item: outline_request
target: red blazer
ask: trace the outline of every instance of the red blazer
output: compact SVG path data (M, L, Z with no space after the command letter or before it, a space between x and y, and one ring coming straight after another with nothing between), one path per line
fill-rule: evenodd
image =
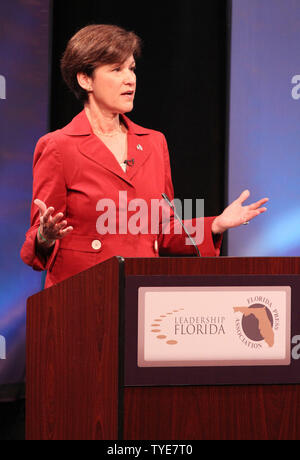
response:
M118 211L125 212L119 209L119 191L127 192L127 202L136 198L141 198L149 204L151 199L161 200L161 194L166 193L172 201L174 197L167 144L164 136L159 132L143 128L130 121L127 117L123 116L123 120L128 129L128 159L135 158L134 166L128 166L126 174L111 152L93 133L85 112L84 110L64 128L43 136L38 142L34 153L33 170L33 199L38 198L55 208L55 213L63 212L70 226L74 228L73 232L61 240L57 240L54 249L47 261L36 251L36 235L39 224L39 214L37 206L33 204L31 211L31 226L26 235L26 239L21 250L21 256L24 262L37 270L48 270L45 287L50 286L105 260L117 255L125 257L156 257L169 254L188 255L195 253L195 247L185 245L186 234L176 235L172 230L178 223L173 220L170 234L163 234L160 228L160 234L152 234L143 230L137 234L120 234L119 227ZM115 202L117 211L116 234L100 235L97 230L97 221L103 212L96 209L100 199L109 199ZM211 231L211 225L214 218L204 218L204 242L198 246L202 256L219 256L221 237L214 243ZM138 212L127 211L127 221Z

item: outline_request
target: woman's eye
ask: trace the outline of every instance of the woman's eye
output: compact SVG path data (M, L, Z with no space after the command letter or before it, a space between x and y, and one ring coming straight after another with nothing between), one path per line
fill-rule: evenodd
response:
M122 71L122 67L118 66L119 67L116 67L112 69L114 73L115 72L119 72ZM135 73L136 69L136 66L133 66L129 68L129 70Z

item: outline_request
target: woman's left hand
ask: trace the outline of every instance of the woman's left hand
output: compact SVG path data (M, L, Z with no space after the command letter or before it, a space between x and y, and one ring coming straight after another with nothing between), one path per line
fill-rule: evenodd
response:
M268 198L264 198L254 203L249 205L243 206L243 203L249 198L250 194L249 190L245 190L240 196L240 197L231 203L223 212L223 213L217 216L212 225L212 231L214 234L218 234L222 233L231 228L237 227L241 225L249 223L252 219L261 214L265 212L268 209L262 206L270 200Z

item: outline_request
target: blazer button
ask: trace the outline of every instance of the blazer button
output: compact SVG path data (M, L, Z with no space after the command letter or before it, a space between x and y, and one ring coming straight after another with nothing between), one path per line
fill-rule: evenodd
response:
M156 239L154 242L154 251L157 252L158 252L158 242Z
M98 250L101 249L101 245L102 247L101 241L97 240L94 240L91 245L94 250Z

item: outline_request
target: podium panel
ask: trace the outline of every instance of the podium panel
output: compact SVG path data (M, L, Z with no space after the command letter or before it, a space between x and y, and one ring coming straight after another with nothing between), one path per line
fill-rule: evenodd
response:
M300 325L298 319L300 258L178 258L132 259L114 258L33 296L28 300L27 321L27 408L26 413L27 439L187 440L204 439L300 439ZM176 353L168 351L161 364L152 349L153 338L150 333L142 339L149 344L141 361L139 357L139 343L141 331L146 323L148 313L157 303L155 297L148 296L141 316L138 298L139 292L142 297L151 288L177 289L190 287L207 287L214 295L228 287L262 287L270 290L280 288L282 293L277 299L286 299L284 315L277 318L272 306L253 311L254 304L232 305L227 316L220 306L220 318L224 317L222 327L229 341L229 318L234 318L242 324L242 318L252 316L257 323L267 325L270 329L261 331L261 337L250 336L249 342L261 344L267 356L271 355L275 362L245 365L214 361L208 365L203 361L206 355L192 352L193 365L176 360ZM185 311L185 316L176 311L170 323L176 332L182 331L183 318L201 318L201 312L195 314L196 305L186 302L193 309ZM139 314L144 322L139 331ZM164 335L166 330L152 334Z

